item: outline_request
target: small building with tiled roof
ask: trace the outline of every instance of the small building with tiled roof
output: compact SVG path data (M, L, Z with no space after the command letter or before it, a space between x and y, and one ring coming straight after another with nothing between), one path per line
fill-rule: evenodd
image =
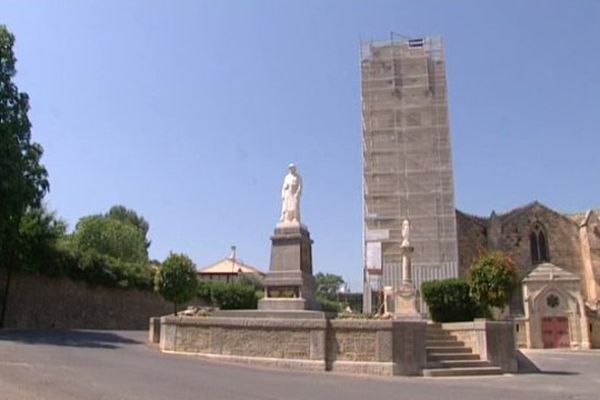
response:
M235 246L232 246L230 255L216 262L198 270L198 275L201 279L208 280L216 280L226 282L232 282L236 280L241 276L252 276L261 280L266 274L257 268L244 263L243 261L237 258Z

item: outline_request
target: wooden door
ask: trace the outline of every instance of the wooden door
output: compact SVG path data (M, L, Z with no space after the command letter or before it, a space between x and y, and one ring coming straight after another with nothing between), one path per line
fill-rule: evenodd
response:
M564 316L554 316L550 317L542 317L541 321L542 335L542 339L544 348L559 348L570 347L568 318Z

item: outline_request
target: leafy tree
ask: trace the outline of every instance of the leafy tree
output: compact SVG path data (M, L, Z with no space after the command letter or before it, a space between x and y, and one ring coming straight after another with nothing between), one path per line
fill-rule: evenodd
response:
M421 288L422 295L428 306L432 320L439 322L448 322L469 321L476 317L481 315L480 309L470 295L470 288L467 282L461 279L451 278L452 279L439 280L424 282Z
M16 59L13 52L14 37L5 26L0 25L0 267L7 269L7 277L2 296L2 304L0 312L0 328L3 324L12 273L18 266L18 241L22 218L29 207L39 207L44 195L49 189L46 169L40 162L43 151L40 145L31 141L31 124L28 117L29 105L28 94L20 92L12 80L16 73Z
M65 253L62 242L65 236L67 227L65 222L57 217L54 212L49 212L43 208L32 208L27 210L22 219L19 229L18 252L19 264L24 271L35 273L41 273L53 276L60 275L65 273L64 259Z
M341 286L345 283L342 277L338 275L320 272L315 275L316 284L317 282L316 299L320 303L322 311L335 312L340 312L342 309L342 305L339 298L339 291Z
M507 254L497 251L482 253L473 263L468 272L468 279L470 287L470 295L480 306L487 310L489 306L502 308L507 305L510 301L517 284L517 270L515 264Z
M124 206L120 205L116 205L111 207L109 211L106 215L107 218L114 219L124 223L127 223L137 228L142 234L145 240L147 249L151 243L147 238L147 234L149 229L149 225L147 221L141 216L137 214L134 210L129 209Z
M155 290L160 293L165 300L174 303L174 312L177 316L177 304L181 304L190 301L196 294L198 284L198 280L195 265L187 255L171 253L163 263L155 276Z
M317 284L317 295L330 300L336 300L339 290L340 286L344 284L344 280L341 276L333 274L319 272L315 275L315 279Z
M142 289L152 289L154 269L150 264L148 258L148 243L145 236L148 224L143 218L133 211L121 206L115 206L106 214L93 215L81 218L77 224L73 233L66 241L75 265L69 273L72 278L85 280L89 283L121 287L136 287Z
M148 263L148 256L145 239L141 231L131 224L100 215L93 215L80 219L71 238L71 243L75 251L80 254L92 252L102 255L108 256L124 262L143 263Z

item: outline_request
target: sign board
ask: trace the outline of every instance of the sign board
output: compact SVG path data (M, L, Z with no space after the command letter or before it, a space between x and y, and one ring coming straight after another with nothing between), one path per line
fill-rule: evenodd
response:
M367 242L366 247L366 265L369 270L376 269L382 269L382 251L381 242Z
M365 238L367 242L373 242L387 240L389 239L390 235L389 229L368 229L365 234Z

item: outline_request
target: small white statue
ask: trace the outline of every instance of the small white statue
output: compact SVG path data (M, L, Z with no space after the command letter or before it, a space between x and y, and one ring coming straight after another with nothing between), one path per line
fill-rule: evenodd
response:
M280 220L282 222L295 222L300 223L300 199L302 192L302 179L298 173L297 173L295 164L291 163L288 167L288 174L285 176L281 192L282 204L282 208Z
M410 223L408 219L404 219L403 223L402 224L402 228L401 232L402 238L401 247L409 247L410 245Z

